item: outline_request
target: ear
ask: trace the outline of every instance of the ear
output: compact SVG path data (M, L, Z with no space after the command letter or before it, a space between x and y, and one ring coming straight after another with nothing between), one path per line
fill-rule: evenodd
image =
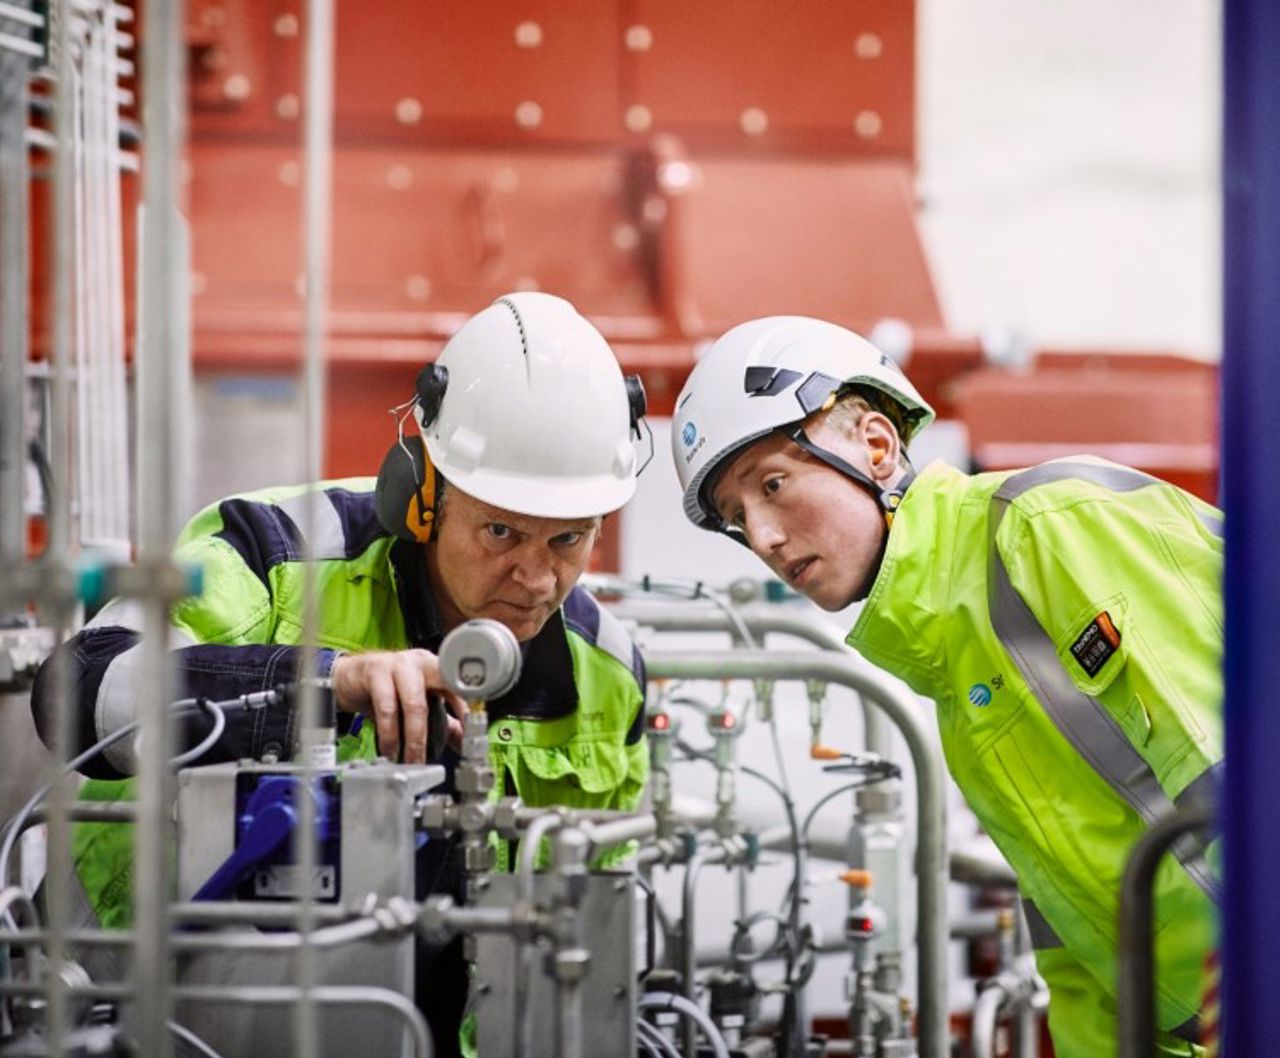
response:
M888 418L879 412L868 411L860 420L856 428L858 442L867 454L870 476L878 482L888 483L901 468L902 460L901 442L896 429Z

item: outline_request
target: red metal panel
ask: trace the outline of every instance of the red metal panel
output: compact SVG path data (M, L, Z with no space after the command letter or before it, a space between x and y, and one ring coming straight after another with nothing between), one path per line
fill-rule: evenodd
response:
M756 143L762 146L810 146L911 157L914 147L914 3L910 0L791 0L787 4L769 0L633 0L626 4L624 122L634 132L678 132L695 147L712 143Z
M442 332L435 314L469 314L511 288L541 288L567 296L586 313L651 321L655 312L637 227L630 221L625 200L625 159L620 152L527 152L364 149L344 148L335 155L332 290L333 324L338 333L412 335ZM233 153L214 143L196 143L192 153L194 180L191 192L197 328L270 332L298 326L300 156L292 148L239 144Z
M1083 356L1060 363L1056 357L1044 356L1032 371L1022 373L987 369L974 372L955 382L956 404L969 433L972 456L984 470L1023 466L1085 451L1130 465L1171 481L1212 502L1217 492L1218 442L1217 366L1190 361L1160 367L1157 359L1126 364L1124 357Z
M279 45L296 46L297 19L283 27L283 37L260 4L250 0L192 0L186 12L185 41L189 49L189 89L193 135L239 133L259 134L293 126L297 116L297 89L283 79L277 61ZM281 115L281 97L293 92L292 101Z
M917 327L941 327L940 311L915 222L911 174L907 163L885 160L839 162L786 159L751 160L693 156L686 162L665 162L659 169L658 184L667 188L660 257L664 270L663 289L677 298L676 314L685 333L718 333L747 317L779 313L813 314L864 331L886 316L897 317ZM671 175L680 165L678 183Z
M337 82L336 109L340 134L354 138L389 138L420 144L425 136L457 136L473 141L493 141L562 139L597 141L617 138L618 88L617 5L589 0L433 0L429 2L338 4L336 68Z

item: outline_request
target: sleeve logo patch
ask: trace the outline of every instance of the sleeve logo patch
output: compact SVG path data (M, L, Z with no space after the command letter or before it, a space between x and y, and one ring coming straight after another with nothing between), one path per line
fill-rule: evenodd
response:
M1119 647L1121 638L1110 617L1109 612L1103 611L1084 629L1072 644L1070 649L1073 656L1090 677L1096 676L1103 666Z

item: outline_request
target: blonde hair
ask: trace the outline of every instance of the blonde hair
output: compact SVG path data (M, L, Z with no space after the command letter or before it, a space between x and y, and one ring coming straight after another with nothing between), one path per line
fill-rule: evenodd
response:
M826 422L836 429L842 431L850 431L856 428L866 414L874 411L883 415L891 422L900 440L905 443L910 434L910 424L901 405L876 390L863 387L851 387L835 393L835 401L826 413Z

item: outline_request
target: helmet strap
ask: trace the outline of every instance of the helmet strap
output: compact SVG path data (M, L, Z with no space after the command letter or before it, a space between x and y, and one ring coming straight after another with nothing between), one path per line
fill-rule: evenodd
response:
M894 516L916 475L904 457L907 472L897 484L890 488L883 488L874 480L831 451L816 444L807 436L801 423L784 431L785 435L811 455L838 471L871 495L881 509L887 526L891 529Z

